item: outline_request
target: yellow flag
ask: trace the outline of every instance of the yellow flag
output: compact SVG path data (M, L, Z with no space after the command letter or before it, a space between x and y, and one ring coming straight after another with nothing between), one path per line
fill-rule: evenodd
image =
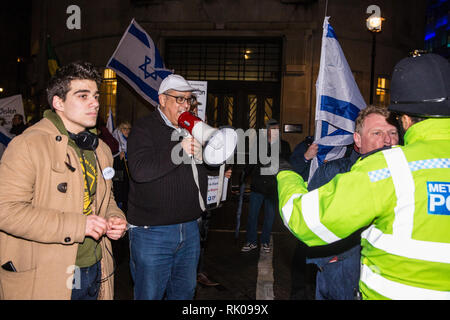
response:
M47 55L49 72L51 76L53 76L59 68L59 62L51 42L50 36L47 36Z

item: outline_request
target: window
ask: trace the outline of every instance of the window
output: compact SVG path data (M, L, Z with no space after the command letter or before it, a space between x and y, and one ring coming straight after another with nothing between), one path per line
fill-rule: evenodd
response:
M166 43L166 55L165 60L167 68L174 69L176 73L192 80L225 80L248 81L264 81L275 82L280 81L281 71L281 41L277 39L212 39L205 41L205 39L168 39Z
M389 91L390 85L390 80L385 76L380 76L377 78L377 82L376 95L375 104L379 105L380 106L386 107L389 105L390 101L390 95Z
M168 38L165 42L164 55L165 67L190 80L208 81L208 94L206 110L208 124L214 127L228 125L245 130L251 128L264 128L268 118L279 118L280 98L282 67L282 38Z
M116 74L113 70L106 68L103 72L103 79L100 88L100 104L99 117L102 117L106 123L108 116L109 110L111 109L113 115L113 119L117 118L116 117L116 113L117 81Z

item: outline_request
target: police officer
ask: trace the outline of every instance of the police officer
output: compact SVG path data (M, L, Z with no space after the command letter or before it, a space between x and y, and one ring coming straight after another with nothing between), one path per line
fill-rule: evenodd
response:
M345 238L362 227L370 226L362 235L361 272L359 287L363 299L450 299L450 186L450 66L448 61L434 53L402 59L394 68L391 84L391 101L390 110L398 113L397 117L406 133L404 137L405 145L377 152L357 161L350 172L336 176L330 183L308 193L302 177L283 165L277 175L280 212L285 225L302 241L311 246L325 245Z

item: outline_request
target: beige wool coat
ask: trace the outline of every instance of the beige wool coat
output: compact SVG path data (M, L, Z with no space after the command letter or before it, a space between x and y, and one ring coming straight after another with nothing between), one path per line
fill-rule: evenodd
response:
M84 177L76 151L68 145L68 137L61 134L51 121L45 118L11 141L1 160L0 169L0 266L11 260L18 272L12 272L0 269L0 299L70 299L78 244L83 242L85 235L86 217L83 213ZM102 175L103 169L114 166L110 148L100 140L96 153L98 158L97 165L97 187L94 213L106 218L116 216L126 219L123 213L117 206L112 193L112 179L105 180ZM104 235L101 240L102 254L102 279L113 273L112 247L108 238ZM100 285L99 299L113 299L113 275ZM73 172L66 163L75 168Z

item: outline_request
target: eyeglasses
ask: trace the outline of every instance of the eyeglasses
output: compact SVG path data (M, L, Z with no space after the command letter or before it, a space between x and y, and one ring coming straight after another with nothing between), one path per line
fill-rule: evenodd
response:
M182 96L175 96L165 93L164 94L166 95L175 98L177 103L180 104L184 104L185 100L190 105L194 104L196 102L196 98L193 96L186 98Z

